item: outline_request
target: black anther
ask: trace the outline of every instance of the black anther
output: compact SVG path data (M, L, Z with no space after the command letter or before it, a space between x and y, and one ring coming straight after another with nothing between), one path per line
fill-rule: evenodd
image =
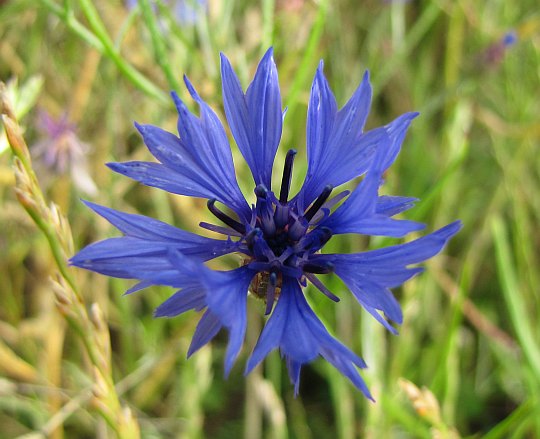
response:
M309 222L326 201L330 195L333 189L333 185L327 185L319 196L308 210L304 213L304 218Z
M218 209L215 205L216 199L209 199L207 203L208 208L212 214L224 223L233 229L242 234L244 234L246 230L243 224L235 220L223 212Z
M296 155L297 151L292 149L287 152L287 155L285 161L282 180L279 201L283 204L287 203L290 187L292 173L292 169L295 155Z

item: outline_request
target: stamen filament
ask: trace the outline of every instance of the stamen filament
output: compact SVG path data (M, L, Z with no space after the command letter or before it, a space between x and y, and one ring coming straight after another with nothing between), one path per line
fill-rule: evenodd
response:
M287 204L290 187L294 158L297 152L295 149L292 149L287 152L287 155L285 161L279 199L280 203Z
M334 266L331 262L327 262L321 265L319 264L311 263L307 263L302 266L304 272L312 273L317 274L329 274L333 272L334 270Z
M212 214L224 223L230 227L234 230L242 234L246 232L245 226L239 222L230 217L226 214L218 209L215 205L216 199L210 199L207 203L208 208Z
M289 219L289 206L285 205L280 203L277 204L274 214L274 218L276 225L276 227L281 228L285 227L286 226Z
M333 189L333 185L327 185L319 196L308 210L304 213L304 218L309 222L326 201L330 195Z
M335 302L339 302L340 298L338 297L329 290L314 274L306 273L306 278L310 280L311 283L319 289L322 293Z
M228 236L232 236L243 237L242 233L239 232L235 230L231 230L231 228L227 227L220 226L213 224L205 222L200 222L199 225L202 228L221 234Z

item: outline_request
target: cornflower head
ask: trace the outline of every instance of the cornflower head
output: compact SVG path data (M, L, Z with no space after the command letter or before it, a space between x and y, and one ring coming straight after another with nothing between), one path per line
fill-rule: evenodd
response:
M370 394L357 369L366 367L363 360L331 335L308 304L303 289L309 282L335 303L340 299L322 283L318 276L333 273L340 277L360 304L391 332L397 333L391 322L402 323L402 311L391 290L422 271L421 267L409 267L436 255L460 227L459 221L408 243L352 254L327 254L320 251L333 236L347 233L400 237L423 228L422 223L392 218L413 206L415 198L379 195L383 174L396 158L409 125L417 113L406 113L385 126L364 132L363 128L369 112L372 91L367 73L347 104L339 111L320 64L313 81L307 116L307 174L299 192L291 197L290 187L296 150L289 150L286 156L281 182L275 193L271 185L274 160L281 136L283 116L276 66L270 48L261 60L252 82L245 93L227 58L221 55L221 71L225 114L233 136L252 173L254 184L253 204L248 204L237 184L227 135L218 117L200 97L188 79L184 78L187 89L200 108L200 118L193 115L173 91L172 96L179 114L178 136L151 125L136 125L150 151L159 162L109 163L111 169L147 185L185 196L207 198L210 211L221 224L200 223L202 227L224 235L225 239L214 239L193 234L144 216L124 213L90 203L86 204L124 233L123 237L107 239L86 247L70 260L73 265L114 277L139 279L139 283L127 292L133 292L152 285L166 285L180 289L156 309L155 316L172 317L189 310L204 311L193 337L188 356L206 344L224 327L230 334L225 359L225 374L229 372L243 345L247 325L246 310L248 293L266 301L265 314L269 316L245 368L247 374L277 347L286 361L291 381L298 393L301 366L322 355L370 399ZM241 253L244 264L230 271L213 271L201 263L229 253ZM352 192L342 191L331 197L337 187L361 175L365 177ZM227 206L231 213L226 213L217 203Z

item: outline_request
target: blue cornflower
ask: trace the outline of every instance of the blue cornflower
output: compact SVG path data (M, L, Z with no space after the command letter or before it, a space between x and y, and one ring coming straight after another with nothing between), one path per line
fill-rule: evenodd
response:
M156 316L171 317L192 309L204 312L195 332L188 355L205 345L224 327L229 331L229 341L225 359L225 370L228 374L243 345L247 322L246 311L248 292L266 301L266 313L269 317L245 368L248 374L272 349L279 348L287 364L291 381L298 392L301 366L321 355L354 383L367 397L372 398L357 369L366 367L363 360L329 334L306 300L303 289L309 281L331 300L340 301L316 276L333 272L341 278L361 305L389 330L397 332L389 322L402 323L402 312L390 290L421 272L423 268L409 267L436 255L460 228L459 221L409 243L353 254L323 254L320 249L335 235L347 233L401 237L425 227L417 222L391 218L413 206L415 198L378 195L383 174L396 158L409 125L416 113L402 115L386 126L365 132L363 128L368 115L372 93L367 72L348 103L339 111L320 64L313 81L307 119L308 170L301 190L293 198L289 192L295 155L294 149L287 153L278 195L271 190L273 163L282 133L283 112L276 68L270 48L260 62L253 81L245 93L227 58L221 56L221 71L225 112L232 134L252 173L255 203L250 206L238 187L226 132L217 116L199 96L190 82L184 77L187 89L200 108L200 117L194 116L176 94L172 93L179 115L178 136L151 125L136 125L149 149L160 163L141 162L111 163L110 168L139 182L177 194L208 199L208 208L223 225L201 223L202 227L224 235L226 239L213 239L186 232L151 218L117 211L90 203L90 207L124 233L123 237L108 239L88 246L70 260L73 265L111 276L141 280L129 293L153 285L166 285L180 289L156 309ZM234 252L243 255L244 265L230 271L212 271L201 262ZM330 198L334 188L364 174L364 178L353 192L343 191ZM217 207L217 201L230 208L230 215Z

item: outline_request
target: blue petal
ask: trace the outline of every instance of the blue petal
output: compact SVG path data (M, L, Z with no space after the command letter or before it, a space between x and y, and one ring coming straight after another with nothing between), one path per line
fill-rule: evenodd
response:
M208 310L203 315L197 326L188 351L187 356L188 358L194 353L214 338L222 327L221 323L218 317L216 316Z
M391 267L398 268L422 262L434 256L442 250L450 238L456 234L461 228L461 221L456 221L432 233L407 243L387 247L366 252L343 255L333 255L332 260L339 264L356 265L376 267Z
M286 362L289 378L291 382L294 386L294 393L295 397L298 395L299 391L300 380L300 376L301 368L302 364L294 360L289 357L286 357Z
M360 302L366 311L367 311L382 325L390 332L395 335L397 335L398 331L381 315L378 309L367 305L361 302Z
M327 219L322 221L321 224L331 229L333 234L355 233L384 236L402 237L411 232L423 229L425 225L413 221L392 219L377 213L379 202L378 190L381 183L388 157L393 155L394 141L387 136L387 141L380 145L365 177L344 203L337 208Z
M128 295L133 293L147 288L154 285L151 281L146 280L142 280L127 290L126 291L123 295Z
M266 53L259 64L253 81L244 95L240 83L227 58L221 53L221 70L223 89L223 97L226 116L234 138L252 173L256 185L263 184L267 187L271 187L272 168L276 152L281 138L282 128L282 114L281 99L276 66L273 59L273 52L271 47Z
M163 243L176 248L184 254L207 260L232 252L236 251L236 246L232 241L212 239L182 230L168 224L152 218L136 214L129 214L83 200L84 204L86 205L108 221L127 236L140 239L144 241L150 241Z
M336 103L323 73L321 64L317 72L313 83L308 112L307 143L309 163L305 181L299 196L301 207L308 206L321 192L326 185L330 184L335 187L363 174L367 169L375 151L381 145L386 151L383 168L387 169L397 156L408 127L417 113L406 113L384 127L375 129L364 134L362 130L370 107L371 91L367 72L362 82L347 104L340 111L336 113Z
M369 267L369 280L387 288L394 288L399 286L424 271L424 267L415 267L411 268L405 267Z
M245 335L247 321L246 312L247 294L250 282L253 277L254 273L246 267L242 267L228 272L217 272L206 269L200 280L206 289L207 293L206 302L209 310L220 320L221 324L227 328L229 332L229 341L225 361L225 375L229 374L235 360L241 349Z
M191 280L179 275L174 269L170 262L169 254L171 250L179 250L185 254L198 260L208 260L237 250L237 244L229 240L217 240L200 236L186 232L164 223L144 216L124 213L88 202L87 205L128 236L107 239L87 246L69 260L72 265L110 276L131 279L139 279L144 281L127 292L132 292L154 284L168 285L178 287L185 287Z
M395 237L403 237L414 231L419 231L424 229L426 225L410 220L400 220L394 219L381 215L375 215L370 218L359 220L353 224L341 225L341 227L335 231L332 229L333 234L344 233L357 233L367 235Z
M311 331L307 321L304 318L301 308L302 303L297 303L304 300L303 293L297 287L294 291L287 292L280 299L282 306L286 306L290 308L285 329L281 338L280 349L283 354L302 364L307 363L316 358L319 352L319 343Z
M127 237L111 238L95 243L91 244L80 251L70 259L70 263L75 266L93 271L113 277L125 278L142 279L139 275L145 273L164 270L171 268L162 243L155 243L148 241L143 241L135 238Z
M141 240L129 237L112 238L92 244L82 250L69 261L72 265L87 269L98 273L114 277L130 279L138 279L143 281L127 292L128 293L153 285L161 285L182 288L200 285L197 277L193 276L193 270L188 264L193 262L189 260L186 261L182 270L178 270L170 261L170 252L176 250L173 244L168 247L161 243Z
M367 386L364 381L361 377L357 369L354 364L340 356L335 354L331 349L322 348L321 355L337 369L346 377L370 400L375 401L371 394Z
M219 183L210 180L201 168L187 168L181 171L171 169L164 165L159 163L136 161L131 162L115 163L108 163L107 166L114 171L133 179L145 185L162 189L168 192L176 194L209 199L215 199L227 205L240 215L245 215L247 210L238 208L237 203L228 199L227 194L222 191Z
M189 112L184 104L174 92L172 96L179 112L178 129L180 137L152 125L136 125L150 151L162 163L133 162L108 164L113 170L147 185L160 188L176 194L206 198L214 198L227 205L240 215L248 215L249 208L237 184L230 148L224 128L215 114L199 96L186 78L186 85L192 96L200 106L201 117L197 118Z
M338 113L336 102L323 73L322 61L314 77L308 109L307 138L308 164L308 171L302 191L303 201L305 206L309 205L321 192L324 186L330 184L334 187L346 182L364 172L380 139L381 130L374 130L364 135L363 128L369 111L372 92L368 73L365 74L362 82L346 105Z
M377 199L376 213L390 217L394 216L411 208L414 207L414 203L419 199L412 197L390 196L385 195L383 196L379 196L378 201Z
M319 340L322 354L323 351L327 352L332 352L334 356L342 358L343 360L351 363L360 368L366 368L366 365L364 361L348 348L329 334L325 327L310 307L302 294L301 296L298 296L298 303L301 314L308 324L309 327L315 338Z
M265 326L258 340L255 348L246 365L245 374L250 373L252 369L258 365L271 351L279 346L288 318L288 314L289 308L286 303L280 304L282 301L280 298L271 316ZM286 282L287 286L283 285L282 288L290 288Z
M347 284L357 299L366 309L371 308L383 311L388 318L398 324L401 324L403 319L402 312L399 304L389 289L375 282L371 281L368 276L361 278L360 276L353 278L348 278Z
M175 267L177 276L190 278L193 286L205 290L205 303L208 308L204 322L200 322L198 331L190 349L190 354L207 342L218 332L220 327L226 327L229 332L229 341L225 361L225 375L228 375L242 347L245 335L247 321L246 312L247 293L249 285L255 273L246 266L227 272L221 272L210 270L202 264L191 260L178 251L172 250L169 254L170 264Z
M203 149L198 144L191 144L160 128L149 125L135 125L143 137L145 143L152 153L161 163L139 162L113 163L107 164L111 169L149 186L156 187L177 194L210 199L214 198L236 209L245 202L239 190L233 189L236 182L233 177L226 173L213 171L200 163L200 159L194 155L193 151L197 151L199 155L203 156Z
M191 149L187 146L185 141L183 141L176 135L161 128L156 126L139 124L135 122L135 126L142 136L145 143L152 155L163 164L174 171L184 174L188 174L189 178L193 177L191 171L197 165Z
M203 288L197 287L193 287L189 288L185 288L178 292L177 292L159 306L155 311L154 316L157 317L173 317L192 309L199 311L206 307L205 298L206 294Z
M321 61L318 68L312 85L310 99L308 106L307 125L306 131L307 139L307 146L308 164L310 171L314 171L322 163L324 156L328 154L327 147L328 143L332 141L332 133L337 113L337 104L334 96L323 73L323 62Z
M263 330L252 355L248 361L246 369L247 374L272 350L279 346L283 354L301 363L305 363L314 359L318 354L316 342L306 325L296 302L296 296L303 294L296 280L292 280L286 277L284 277L281 293L277 304L271 316Z
M281 294L275 309L264 328L255 348L246 366L246 373L250 372L272 349L279 347L283 355L286 359L291 381L295 386L295 393L298 392L300 370L302 365L311 361L320 354L325 358L346 376L369 397L371 397L356 368L357 367L364 368L366 363L329 334L326 329L306 302L301 288L296 280L284 278Z
M394 328L377 312L383 311L387 317L398 324L402 322L402 315L398 304L389 290L392 287L396 287L422 270L417 268L407 268L408 265L420 263L440 252L448 241L461 227L461 223L456 221L430 234L411 242L366 252L352 254L328 255L314 255L310 259L317 263L332 263L336 274L343 280L362 306L390 331L396 332Z
M224 202L236 211L242 210L247 214L249 208L238 186L235 173L230 147L226 133L218 117L206 103L201 99L188 79L184 77L185 83L193 99L200 105L200 118L196 117L188 111L184 104L174 92L172 95L179 113L178 130L181 140L189 146L193 155L201 170L205 171L209 179L215 182L218 188L227 195Z
M404 139L408 129L413 119L417 117L420 114L416 112L409 112L400 116L384 127L391 141L390 147L387 151L385 161L383 165L384 170L388 169L398 156Z

